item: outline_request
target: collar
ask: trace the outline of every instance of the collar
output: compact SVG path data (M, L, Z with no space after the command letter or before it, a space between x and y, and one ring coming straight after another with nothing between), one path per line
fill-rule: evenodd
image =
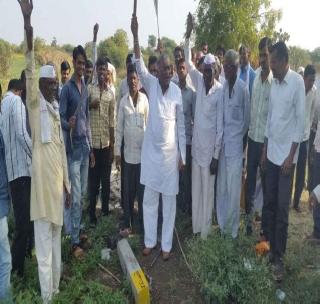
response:
M70 81L74 83L76 85L77 85L76 78L75 74L73 74L70 79ZM85 86L84 77L81 77L81 85L84 86Z
M273 78L273 74L271 68L269 72L269 73L266 79L267 80L270 85L271 83ZM261 81L261 77L262 69L260 66L257 71L257 73L259 74L259 78Z

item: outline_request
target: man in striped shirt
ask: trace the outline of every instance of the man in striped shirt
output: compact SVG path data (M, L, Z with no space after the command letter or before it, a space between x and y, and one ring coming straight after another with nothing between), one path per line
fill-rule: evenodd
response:
M15 230L15 236L12 247L12 265L13 269L18 275L22 277L24 273L24 262L27 251L27 246L29 239L33 237L33 232L32 225L30 221L30 197L31 175L30 171L32 150L31 149L32 143L26 128L26 110L24 105L20 96L22 91L22 85L20 80L14 79L9 82L8 91L5 95L1 105L1 129L3 136L5 148L5 152L6 164L16 225Z

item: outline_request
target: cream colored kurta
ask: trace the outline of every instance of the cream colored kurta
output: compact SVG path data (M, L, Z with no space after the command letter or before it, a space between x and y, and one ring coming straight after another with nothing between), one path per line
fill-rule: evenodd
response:
M68 177L67 165L65 149L61 127L60 116L55 119L49 110L51 129L51 142L43 144L41 140L40 109L40 98L37 87L37 80L35 75L34 62L34 53L28 51L26 54L26 82L27 94L26 98L32 136L32 168L31 191L31 220L35 220L42 219L61 226L63 225L63 195L64 189L63 184L70 192L70 185Z

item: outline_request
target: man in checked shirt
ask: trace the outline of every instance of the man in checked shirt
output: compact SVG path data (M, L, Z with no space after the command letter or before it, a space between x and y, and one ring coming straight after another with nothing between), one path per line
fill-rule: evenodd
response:
M107 77L108 65L106 58L97 58L96 66L98 81L96 84L90 84L88 87L91 131L92 135L93 152L95 156L96 163L95 167L89 169L89 196L90 204L89 208L90 218L90 226L95 227L97 221L96 214L97 195L99 194L100 183L102 188L102 192L101 196L102 202L102 215L107 216L109 212L110 184L111 167L113 159L114 131L114 117L115 97L113 92L107 84L106 81Z

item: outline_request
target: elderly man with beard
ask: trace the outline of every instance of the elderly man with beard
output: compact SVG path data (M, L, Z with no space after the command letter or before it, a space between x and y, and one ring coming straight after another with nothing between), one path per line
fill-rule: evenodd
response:
M52 66L47 65L40 68L39 92L36 88L36 77L33 44L33 29L31 25L31 15L33 8L32 0L21 0L19 1L24 19L24 25L27 46L26 57L26 83L27 105L29 112L30 123L32 134L32 170L31 193L31 218L34 222L36 257L37 255L39 277L42 296L44 303L49 303L54 295L59 292L59 284L61 272L61 229L63 222L63 198L64 190L66 193L66 203L70 204L70 186L68 175L66 156L57 101L54 99L57 86L56 78L56 74Z

